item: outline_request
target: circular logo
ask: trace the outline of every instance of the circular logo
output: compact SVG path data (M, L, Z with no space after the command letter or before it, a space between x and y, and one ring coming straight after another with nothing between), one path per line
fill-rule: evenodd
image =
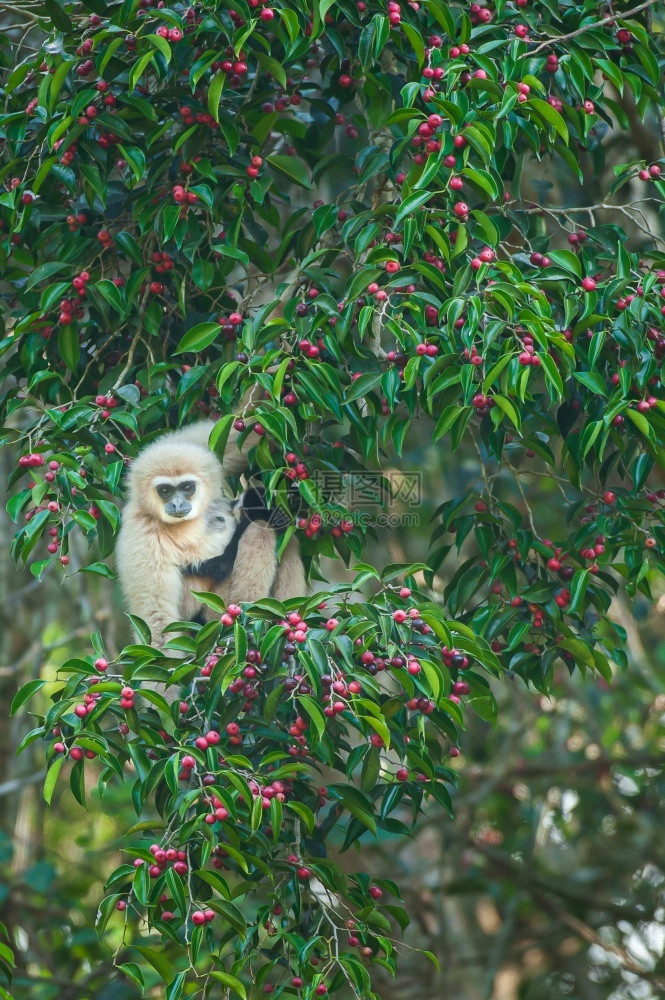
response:
M264 485L259 475L254 475L249 479L247 487L238 500L243 516L255 523L264 526L271 531L282 532L296 521L302 505L302 498L296 484L290 485L286 491L281 491L278 498L274 496L270 505L267 499Z

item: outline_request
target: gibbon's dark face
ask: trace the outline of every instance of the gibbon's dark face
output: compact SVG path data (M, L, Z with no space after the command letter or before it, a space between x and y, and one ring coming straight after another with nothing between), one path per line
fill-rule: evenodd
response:
M190 520L198 516L200 504L200 480L193 476L183 476L181 477L158 477L153 482L154 488L162 506L164 520Z

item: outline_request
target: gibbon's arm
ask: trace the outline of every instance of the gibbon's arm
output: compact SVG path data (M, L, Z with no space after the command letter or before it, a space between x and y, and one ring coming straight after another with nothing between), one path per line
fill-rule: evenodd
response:
M250 449L258 444L260 437L252 431L247 437L240 448L237 443L241 432L232 427L225 447L222 463L224 475L238 476L248 469L247 455ZM197 422L182 428L169 435L170 440L185 441L208 448L210 435L217 422L208 420ZM247 392L240 404L240 410L252 409L257 386Z
M232 427L226 444L222 461L223 472L225 477L229 475L238 476L249 468L247 456L250 449L258 444L260 437L252 430L240 448L237 443L240 433Z
M271 596L281 602L293 598L306 596L307 590L304 567L302 562L297 539L292 537L286 547L279 562Z
M220 587L218 593L228 603L250 603L267 597L270 593L277 569L276 542L274 531L264 523L252 522L247 526L238 544L237 554L231 575Z

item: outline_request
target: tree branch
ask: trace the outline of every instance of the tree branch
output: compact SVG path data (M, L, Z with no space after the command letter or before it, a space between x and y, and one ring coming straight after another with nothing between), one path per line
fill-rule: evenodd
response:
M535 49L528 53L528 57L530 58L551 46L574 38L589 31L614 22L618 19L626 19L654 5L659 0L646 0L628 11L613 13L597 21L584 25L572 32L562 35L549 37L540 43Z

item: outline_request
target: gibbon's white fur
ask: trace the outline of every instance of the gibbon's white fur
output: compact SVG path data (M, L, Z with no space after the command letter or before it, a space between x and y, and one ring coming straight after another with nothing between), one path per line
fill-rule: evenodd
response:
M247 465L245 453L236 446L237 432L231 432L222 462L208 449L208 439L214 423L207 420L165 435L144 449L130 466L128 478L129 499L124 509L116 551L118 574L129 612L145 620L151 630L153 643L161 647L170 635L162 630L173 621L188 620L202 610L208 619L212 613L193 598L192 591L216 592L227 603L251 602L271 595L280 601L306 593L304 571L296 540L291 539L279 564L276 558L275 533L263 522L251 522L237 542L237 554L228 577L221 582L202 575L194 575L196 565L222 555L233 539L237 528L236 513L223 493L224 473L239 474ZM159 490L171 493L171 500L160 496ZM254 442L250 440L244 444L247 450Z

